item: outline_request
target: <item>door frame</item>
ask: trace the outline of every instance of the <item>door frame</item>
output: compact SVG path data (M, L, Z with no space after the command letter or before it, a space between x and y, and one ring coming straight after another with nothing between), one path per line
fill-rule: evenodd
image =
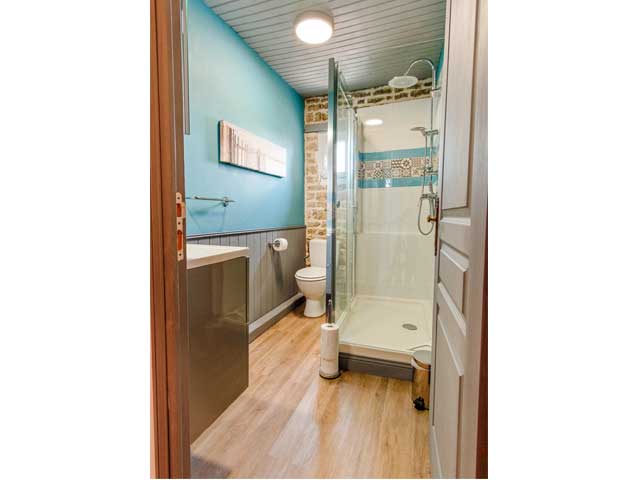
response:
M468 284L465 288L469 293L465 300L468 305L467 314L464 371L459 396L457 451L456 468L458 478L487 478L488 474L488 280L488 103L488 38L487 0L448 0L445 21L445 46L441 76L445 119L447 114L447 80L448 75L451 10L452 2L474 2L476 6L474 27L475 35L473 46L473 78L470 119L470 149L469 154L472 159L472 167L469 173L471 203L468 242L471 246L469 251ZM434 383L438 373L438 367L435 361L436 353L437 305L434 301L433 318L433 343L430 397L431 406L429 428L430 441L434 440L434 410L436 389ZM440 176L438 188L439 198L443 198L443 174L447 167L447 156L441 139ZM436 296L440 263L440 231L436 238L437 254L434 272L434 300ZM434 456L437 446L430 444L432 470L438 463ZM439 205L438 220L442 221L442 200ZM441 125L443 135L447 135L444 118ZM442 474L437 469L431 473L436 477Z
M469 283L470 287L469 304L470 320L468 324L468 340L465 365L465 377L462 383L462 390L460 420L460 448L459 469L462 477L488 478L488 361L487 357L488 343L487 335L488 295L488 257L488 101L488 29L487 0L477 0L474 66L474 81L472 97L472 108L471 129L473 165L471 174L472 178L471 240L472 244L469 268Z
M177 230L176 193L184 194L182 65L181 52L181 6L178 0L150 0L151 52L150 144L151 278L151 446L151 474L156 478L190 478L190 460L188 386L188 327L186 295L186 261L178 258L178 240L184 249L184 235L180 239Z

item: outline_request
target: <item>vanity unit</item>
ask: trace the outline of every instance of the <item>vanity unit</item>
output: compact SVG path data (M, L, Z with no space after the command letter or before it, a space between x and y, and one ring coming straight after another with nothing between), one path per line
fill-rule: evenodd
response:
M189 377L190 439L192 443L248 386L248 324L247 320L249 249L245 247L234 247L187 244L187 282L190 360Z

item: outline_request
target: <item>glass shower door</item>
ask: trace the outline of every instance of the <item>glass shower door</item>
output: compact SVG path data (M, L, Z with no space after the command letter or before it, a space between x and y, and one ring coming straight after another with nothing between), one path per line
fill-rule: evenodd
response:
M328 277L329 321L340 323L348 313L354 295L355 275L355 234L357 143L357 125L355 112L351 105L337 64L331 58L329 62L328 123L328 162L329 184L327 200L328 204L328 216L327 221L329 241L328 246L329 265L327 271Z

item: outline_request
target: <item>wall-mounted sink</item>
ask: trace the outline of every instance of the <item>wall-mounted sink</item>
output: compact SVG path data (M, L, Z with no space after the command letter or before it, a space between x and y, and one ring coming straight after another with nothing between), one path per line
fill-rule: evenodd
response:
M245 247L239 247L193 244L187 244L187 269L223 262L239 257L248 256L249 252L249 248Z

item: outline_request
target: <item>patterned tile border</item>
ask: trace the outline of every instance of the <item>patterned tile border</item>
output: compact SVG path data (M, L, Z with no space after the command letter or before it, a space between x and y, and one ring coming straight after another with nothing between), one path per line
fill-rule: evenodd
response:
M360 159L358 163L357 182L359 188L384 188L418 186L422 185L423 180L422 176L426 160L424 153L425 149L413 149L360 153ZM437 173L431 176L432 183L437 184Z

